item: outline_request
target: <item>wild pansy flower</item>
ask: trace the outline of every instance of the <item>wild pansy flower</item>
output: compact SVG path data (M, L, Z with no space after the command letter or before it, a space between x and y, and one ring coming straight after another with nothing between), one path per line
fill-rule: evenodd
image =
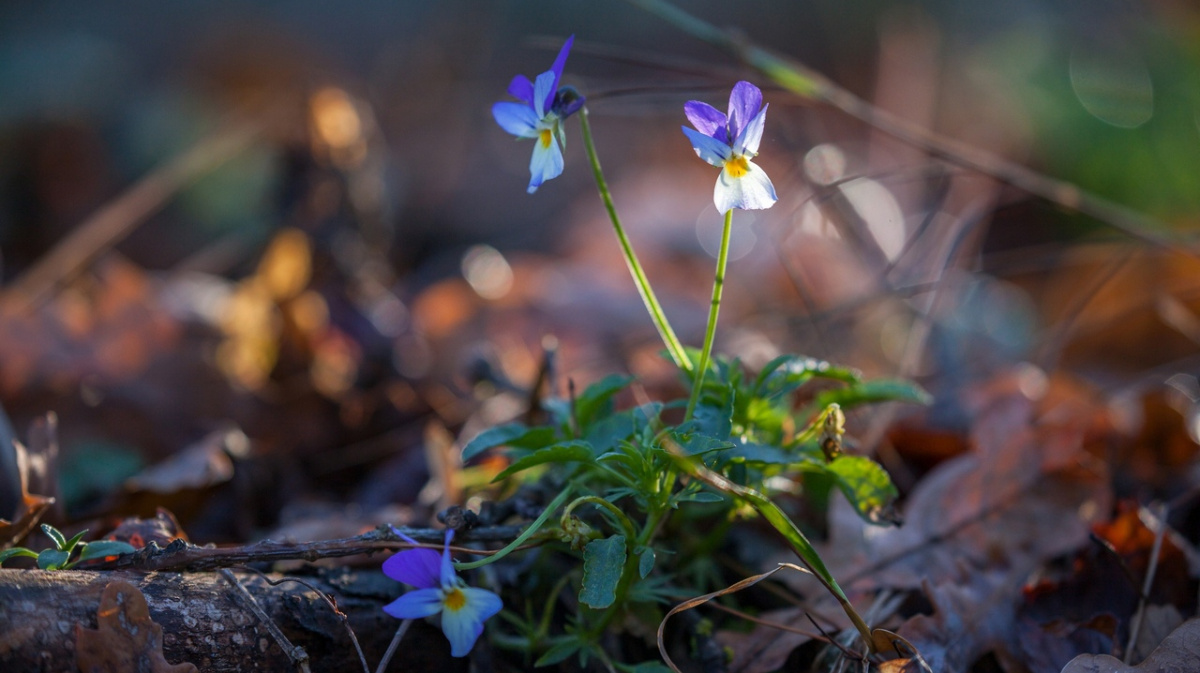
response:
M538 75L533 82L523 75L515 76L508 88L508 93L523 102L496 102L491 110L497 123L506 131L522 139L531 138L536 140L530 164L531 179L527 191L532 194L545 181L561 175L563 168L563 153L566 142L562 121L582 107L586 99L571 87L559 87L562 73L574 36L570 36L561 49L550 70Z
M388 614L401 619L418 619L441 613L441 627L451 645L451 656L460 657L467 655L482 632L483 622L501 610L503 602L497 595L487 590L469 587L455 572L450 559L449 546L454 530L447 530L442 555L430 549L418 548L398 552L383 562L382 569L386 576L415 588L383 608ZM417 541L392 528L395 533L408 542L418 545Z
M734 86L729 99L728 116L705 102L689 101L684 106L685 114L695 128L681 127L699 157L712 165L722 168L714 193L714 202L718 211L723 214L734 208L748 210L770 208L778 199L769 178L762 169L750 161L757 154L763 131L767 106L763 106L761 89L748 82L740 81Z

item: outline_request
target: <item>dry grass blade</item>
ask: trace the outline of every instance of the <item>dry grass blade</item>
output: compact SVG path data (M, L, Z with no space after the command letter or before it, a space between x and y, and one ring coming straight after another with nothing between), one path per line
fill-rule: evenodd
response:
M667 621L675 614L692 609L710 601L715 598L737 592L752 586L782 570L788 568L801 572L812 574L809 570L790 563L781 563L775 568L767 572L744 579L724 589L687 600L675 606L664 617L657 631L657 643L662 658L675 673L682 673L669 656L664 639L664 632Z

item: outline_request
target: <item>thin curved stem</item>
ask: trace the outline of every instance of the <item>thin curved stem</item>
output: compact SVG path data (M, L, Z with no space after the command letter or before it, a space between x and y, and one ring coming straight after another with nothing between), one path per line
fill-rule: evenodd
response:
M644 303L674 363L689 374L693 372L693 366L684 348L671 327L653 291L619 219L596 152L589 121L589 111L585 106L579 113L581 129L586 150L601 197L611 221L627 262L628 267Z
M685 419L690 419L699 400L710 358L723 290L724 281L728 258L728 252L730 240L733 208L726 212L716 269L707 327L699 363L694 371L694 381L687 408Z

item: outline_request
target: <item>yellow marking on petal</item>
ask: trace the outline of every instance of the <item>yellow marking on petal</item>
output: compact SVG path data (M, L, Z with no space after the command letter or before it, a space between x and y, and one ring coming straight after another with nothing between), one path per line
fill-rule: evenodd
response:
M543 148L549 148L553 140L553 135L551 129L542 129L539 134L539 141Z
M454 588L444 594L443 603L445 609L456 612L464 607L467 602L467 597L462 590L458 588Z
M724 166L725 171L733 178L741 178L750 171L747 159L741 155L737 155L728 160Z

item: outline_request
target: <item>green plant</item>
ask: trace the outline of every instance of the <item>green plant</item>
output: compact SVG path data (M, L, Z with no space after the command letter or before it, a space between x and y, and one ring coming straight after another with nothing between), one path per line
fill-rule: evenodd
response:
M85 542L81 540L88 531L84 529L68 540L58 529L46 524L41 524L42 531L54 542L55 546L38 552L22 547L15 547L0 552L0 565L13 558L28 557L37 559L38 568L44 570L68 570L85 561L100 559L136 551L131 545L125 542L109 540L102 540L91 542Z

